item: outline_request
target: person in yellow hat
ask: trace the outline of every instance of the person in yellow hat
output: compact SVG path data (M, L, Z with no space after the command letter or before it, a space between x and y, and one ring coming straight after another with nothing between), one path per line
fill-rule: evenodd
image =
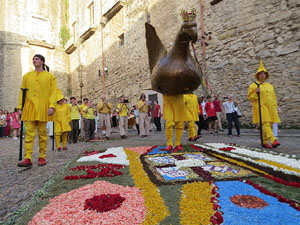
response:
M261 59L260 66L258 70L255 75L257 81L253 83L249 86L248 93L248 99L251 103L253 108L253 124L260 124L259 106L261 110L261 115L263 135L263 148L275 148L281 144L276 140L273 134L272 129L272 123L279 123L280 121L278 114L277 107L277 103L275 91L273 86L269 83L264 81L269 78L269 72L265 69ZM260 107L258 101L258 92L260 96ZM270 140L271 146L269 143Z
M57 82L55 76L48 72L49 71L49 67L45 65L45 57L37 53L33 58L33 63L35 70L27 73L23 76L21 88L23 89L27 89L25 102L22 112L22 101L23 93L21 90L19 97L19 101L17 109L19 109L19 113L22 114L21 119L24 123L26 131L24 149L25 147L25 157L24 161L18 163L17 166L22 167L32 167L32 156L36 130L38 130L39 142L39 150L40 154L38 164L40 166L46 165L47 137L48 139L46 128L47 121L53 121L52 116L54 113L56 107L57 89Z
M60 89L57 89L57 103L56 110L54 116L54 134L57 150L61 151L60 141L62 137L62 140L63 150L67 150L67 146L66 148L68 136L68 132L71 131L70 122L71 120L70 109L69 105L65 103L65 99Z
M163 97L163 117L165 121L166 119L166 130L167 148L164 150L175 152L179 150L183 150L182 146L181 145L181 139L183 131L184 125L184 121L188 121L186 114L185 108L184 95L168 95L164 94ZM175 143L175 147L173 150L173 128L175 125L175 136L176 134Z
M184 95L184 99L186 111L188 129L188 140L191 141L195 141L201 136L196 135L196 126L195 121L199 121L199 115L200 113L198 104L198 100L197 95L193 94L186 94Z

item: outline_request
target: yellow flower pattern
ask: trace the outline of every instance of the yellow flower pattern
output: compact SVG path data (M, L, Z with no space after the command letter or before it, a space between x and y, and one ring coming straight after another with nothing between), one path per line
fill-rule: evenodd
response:
M261 162L277 167L279 169L283 169L291 171L296 171L294 172L300 173L300 170L286 165L282 164L267 160L261 159L260 160L256 160L256 161Z
M194 182L183 185L181 198L180 205L180 212L181 224L186 225L210 224L210 219L215 213L213 207L213 203L211 203L212 193L212 188L214 187L207 182Z
M147 209L145 220L143 224L148 225L158 224L171 214L168 209L165 204L165 203L160 195L158 188L151 182L148 176L145 172L141 163L139 159L140 155L138 153L125 149L128 159L130 162L130 172L135 183L136 187L140 189L145 199L145 205Z

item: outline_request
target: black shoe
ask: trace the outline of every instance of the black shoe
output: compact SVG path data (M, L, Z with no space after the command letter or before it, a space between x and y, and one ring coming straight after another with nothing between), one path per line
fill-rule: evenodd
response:
M122 135L121 138L124 139L127 137L124 135Z
M110 137L106 137L107 140L110 140Z

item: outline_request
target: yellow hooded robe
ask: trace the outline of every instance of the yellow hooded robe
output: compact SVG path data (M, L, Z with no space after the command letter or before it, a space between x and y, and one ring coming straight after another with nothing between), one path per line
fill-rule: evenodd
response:
M258 70L255 75L257 81L253 83L249 86L248 93L248 99L251 103L253 108L253 123L256 124L260 123L259 119L259 114L258 95L256 92L257 84L259 84L260 90L260 100L261 108L262 122L279 123L280 121L278 114L277 107L277 102L275 92L273 87L270 83L266 82L261 83L258 79L258 73L263 71L267 73L266 80L269 76L268 72L264 67L262 63L262 61L260 61L260 66Z

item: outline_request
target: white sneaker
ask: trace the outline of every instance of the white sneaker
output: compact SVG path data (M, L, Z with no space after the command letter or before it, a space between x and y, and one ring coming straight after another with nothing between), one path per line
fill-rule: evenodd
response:
M18 140L18 138L17 137L13 137L14 140Z

